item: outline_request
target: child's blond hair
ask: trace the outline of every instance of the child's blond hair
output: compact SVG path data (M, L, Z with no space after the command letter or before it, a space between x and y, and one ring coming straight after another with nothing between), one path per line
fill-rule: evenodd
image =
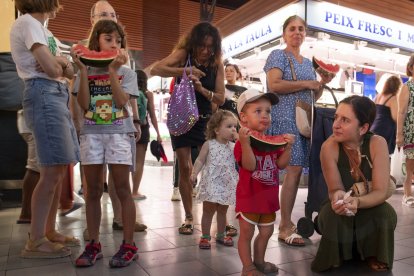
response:
M237 120L238 120L236 116L231 112L226 110L222 110L220 109L214 113L211 117L207 124L207 127L205 132L207 141L208 140L215 139L216 137L216 131L220 126L225 119L231 117Z

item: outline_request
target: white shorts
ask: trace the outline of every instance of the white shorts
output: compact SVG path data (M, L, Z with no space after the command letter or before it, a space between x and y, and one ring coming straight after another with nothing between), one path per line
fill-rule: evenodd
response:
M134 164L133 159L135 159L135 139L133 133L127 133L123 134L86 134L80 135L80 139L81 159L82 165L103 164L115 164L132 165Z

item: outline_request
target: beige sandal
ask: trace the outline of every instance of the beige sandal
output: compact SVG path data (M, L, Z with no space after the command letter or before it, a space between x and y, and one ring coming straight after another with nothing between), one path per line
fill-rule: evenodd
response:
M66 247L59 243L54 243L50 241L45 237L32 241L30 237L21 253L21 257L26 258L33 258L33 259L37 258L41 259L46 258L44 259L60 258L65 257L71 255L70 249ZM47 246L47 251L43 251L46 249L39 248L43 245Z
M66 236L56 231L52 231L48 233L47 232L46 236L48 239L50 241L54 243L59 243L67 247L73 247L80 246L80 240L76 238L73 236Z
M243 267L242 274L240 275L245 276L262 276L266 275L264 274L258 270L254 264L252 264L246 267Z

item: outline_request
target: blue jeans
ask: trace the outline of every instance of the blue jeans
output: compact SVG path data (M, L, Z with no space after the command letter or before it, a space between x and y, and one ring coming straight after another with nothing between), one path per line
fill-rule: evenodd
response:
M68 106L69 96L67 85L56 81L39 78L25 80L25 88L23 102L24 115L26 124L33 134L35 141L39 166L63 165L78 162L80 158L80 151L76 133Z

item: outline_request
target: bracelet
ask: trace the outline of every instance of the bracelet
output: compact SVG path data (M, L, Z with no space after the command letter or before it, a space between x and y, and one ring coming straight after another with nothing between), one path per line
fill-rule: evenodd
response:
M207 91L211 94L210 95L209 101L212 102L214 95L215 94L211 91L209 90Z

